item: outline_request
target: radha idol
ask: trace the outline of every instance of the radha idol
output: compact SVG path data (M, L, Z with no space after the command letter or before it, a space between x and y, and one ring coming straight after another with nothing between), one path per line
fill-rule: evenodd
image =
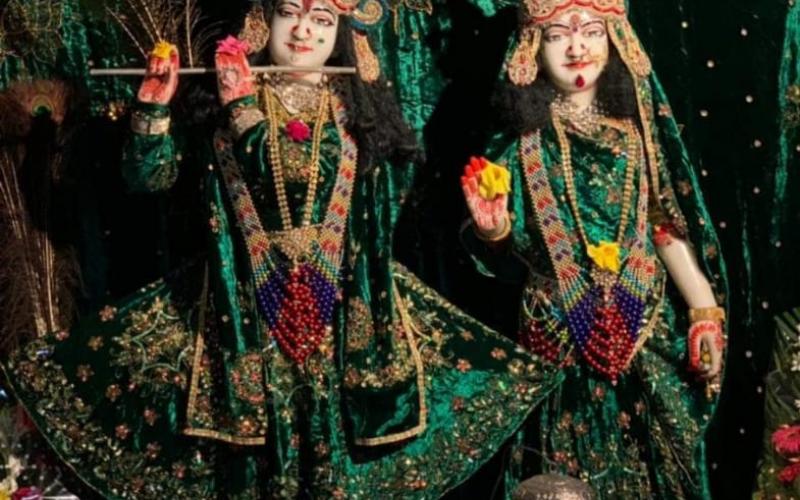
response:
M715 234L669 105L626 15L625 0L527 0L522 3L521 28L497 99L506 128L495 136L486 159L473 159L461 181L473 219L462 235L482 273L501 279L526 281L520 305L519 341L564 373L564 382L548 396L525 441L542 452L539 467L588 481L602 498L709 498L703 435L714 410L723 354L726 280Z
M415 146L367 38L370 28L384 16L381 4L375 1L279 0L257 6L265 17L247 18L244 40L230 37L219 44L216 61L224 124L195 146L206 175L204 192L207 215L207 256L201 264L193 265L87 317L70 331L56 332L20 348L3 365L14 390L59 456L86 482L106 497L124 498L436 498L473 474L519 427L551 384L530 355L460 312L392 260L392 232L411 173L402 165ZM150 55L123 161L123 175L135 191L167 190L177 176L177 149L170 130L169 104L177 85L179 53L164 41ZM256 82L252 76L246 52L271 64L298 68ZM300 69L325 65L357 68L357 74L328 76Z

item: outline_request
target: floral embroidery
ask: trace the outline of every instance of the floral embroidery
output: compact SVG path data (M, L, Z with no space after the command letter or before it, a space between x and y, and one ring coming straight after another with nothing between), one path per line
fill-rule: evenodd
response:
M126 440L130 433L130 430L128 426L124 424L120 424L115 427L115 433L118 438L122 440Z
M113 385L108 386L105 394L107 398L113 402L117 400L122 394L122 391L119 385L115 384L111 384Z
M102 322L108 322L114 320L117 312L117 308L109 305L107 305L98 312L99 316Z
M147 385L159 390L165 390L174 385L185 388L187 380L187 371L190 358L192 336L184 323L178 316L175 307L157 296L150 304L144 305L141 309L132 311L121 321L126 327L120 336L112 338L118 347L109 351L112 358L111 365L127 367L131 375L132 382L138 385Z
M507 358L508 356L507 352L504 349L500 348L496 348L492 350L491 354L492 358L496 359L497 360L503 360Z
M411 349L405 337L405 331L399 319L393 323L389 329L395 337L395 343L394 354L389 363L383 366L375 368L358 368L351 366L346 367L344 381L345 387L350 388L360 387L364 388L369 387L379 388L392 386L407 380L417 372L411 356Z
M153 426L158 417L158 415L154 410L150 408L146 408L144 411L143 416L148 425Z
M346 346L347 351L351 352L363 350L369 346L374 334L374 330L371 311L368 305L359 297L354 297L349 299L349 307L347 313Z
M159 456L161 449L161 445L157 443L151 442L146 445L146 452L145 454L147 458L151 460L155 460Z
M94 374L94 373L90 365L84 365L86 364L77 366L77 378L84 383L88 381Z
M103 347L104 343L103 338L99 336L91 337L87 344L90 349L96 352L100 350Z
M239 358L234 365L230 372L231 381L233 385L237 397L245 401L254 406L263 404L265 400L263 372L263 365L264 361L262 357L259 353L249 353Z

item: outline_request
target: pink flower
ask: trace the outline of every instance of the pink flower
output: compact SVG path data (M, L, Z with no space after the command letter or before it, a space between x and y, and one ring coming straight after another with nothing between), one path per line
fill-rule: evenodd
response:
M217 42L217 54L226 54L234 56L244 53L246 54L249 50L249 44L245 41L240 40L233 36L230 35L223 40Z
M793 426L784 426L775 431L772 436L772 443L776 452L785 457L795 456L800 454L800 425Z
M293 119L288 122L285 127L285 132L292 141L297 142L303 142L309 139L311 135L311 129L303 120Z
M43 496L41 491L35 487L24 487L20 488L13 493L11 499L14 500L42 500Z
M778 476L778 478L783 484L788 485L794 482L796 478L800 475L800 463L794 463L782 469Z

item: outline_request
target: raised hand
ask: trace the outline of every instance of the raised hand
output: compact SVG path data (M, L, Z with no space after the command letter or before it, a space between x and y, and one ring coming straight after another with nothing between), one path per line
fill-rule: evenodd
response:
M247 59L248 43L229 35L227 38L219 42L215 57L215 63L217 71L217 78L221 104L226 105L233 101L254 93L253 76Z
M510 175L506 169L488 162L485 158L478 158L472 157L469 164L465 166L464 174L461 179L463 192L476 229L485 239L498 240L509 233L510 223L507 210L508 196L510 189Z
M148 59L145 77L139 89L137 97L140 102L153 104L168 105L175 93L178 85L179 55L177 47L167 42L162 41L155 46Z

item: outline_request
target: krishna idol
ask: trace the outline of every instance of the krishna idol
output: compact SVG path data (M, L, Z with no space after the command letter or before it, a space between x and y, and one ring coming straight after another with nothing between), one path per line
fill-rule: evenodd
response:
M3 364L16 393L59 456L87 483L104 496L119 498L437 498L470 476L515 432L552 385L533 356L461 313L392 260L392 231L412 173L406 166L416 147L368 41L369 31L385 16L382 4L373 0L278 0L255 5L239 38L228 37L215 52L222 125L212 124L206 137L189 137L189 151L205 172L204 205L207 212L207 255L201 260L82 320L75 328L38 339L21 348ZM152 52L140 91L122 166L124 177L134 191L168 190L178 176L178 155L168 107L178 83L179 51L162 41ZM255 80L246 56L287 69ZM357 74L312 71L323 66L357 68Z

